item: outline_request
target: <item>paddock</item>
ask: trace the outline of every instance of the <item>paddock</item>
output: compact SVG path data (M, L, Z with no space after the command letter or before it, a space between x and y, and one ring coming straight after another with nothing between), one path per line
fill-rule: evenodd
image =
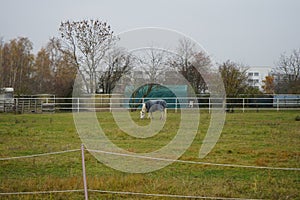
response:
M221 137L215 147L209 155L203 159L198 158L199 148L209 125L210 115L207 110L202 110L199 131L193 143L179 160L160 170L154 172L142 174L126 173L115 170L96 160L89 151L85 149L85 160L87 183L89 199L165 199L214 198L225 199L229 198L250 199L299 199L299 155L299 121L294 120L300 111L249 111L245 112L239 111L227 114L226 121ZM0 148L1 152L0 163L1 176L0 193L1 199L66 199L84 199L84 191L82 173L81 142L73 124L73 118L71 113L52 113L50 114L25 114L21 115L7 114L0 114L0 123L1 129ZM158 135L145 139L134 138L121 131L114 122L112 114L108 112L100 112L96 113L98 119L108 138L120 147L129 151L140 153L154 151L166 145L175 136L180 120L180 112L170 111L165 125ZM139 125L147 125L148 120L139 120L139 112L131 112L132 119Z

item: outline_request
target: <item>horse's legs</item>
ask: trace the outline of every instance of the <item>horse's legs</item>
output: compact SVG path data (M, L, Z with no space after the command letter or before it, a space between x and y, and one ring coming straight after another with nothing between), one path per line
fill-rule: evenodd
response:
M165 111L163 110L162 109L161 114L160 120L164 120L165 118Z
M159 119L163 120L166 120L167 112L166 108L162 110L161 113L161 118Z

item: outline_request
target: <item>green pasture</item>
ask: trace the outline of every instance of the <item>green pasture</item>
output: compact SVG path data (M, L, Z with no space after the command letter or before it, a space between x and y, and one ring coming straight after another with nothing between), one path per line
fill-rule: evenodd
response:
M259 169L180 163L174 163L158 171L142 174L135 174L120 172L110 168L98 161L86 151L86 167L88 188L93 190L120 191L156 194L172 194L210 197L262 199L300 199L300 170ZM210 114L202 110L198 134L190 147L180 159L182 160L257 166L285 168L300 168L300 121L295 120L296 116L300 115L299 111L255 111L228 113L221 137L212 151L203 159L198 158L199 149L209 126ZM14 157L62 151L80 149L81 143L74 124L72 113L38 114L29 114L17 115L0 113L0 158ZM81 151L37 157L7 160L0 160L0 193L19 192L77 190L83 189L81 160ZM134 152L150 152L166 145L176 134L180 120L180 113L169 112L167 120L164 127L159 134L147 139L140 139L132 137L121 131L115 123L112 114L108 112L98 112L97 116L101 126L109 139L122 148ZM0 195L0 199L84 199L83 192L68 192L64 193L11 195ZM168 197L158 197L111 194L95 192L89 192L89 199L173 199ZM138 120L139 112L131 112L132 117L137 124L147 125L148 120Z

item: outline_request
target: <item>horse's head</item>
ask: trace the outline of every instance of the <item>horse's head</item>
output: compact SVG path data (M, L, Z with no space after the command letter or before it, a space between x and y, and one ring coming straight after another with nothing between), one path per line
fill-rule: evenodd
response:
M145 118L146 112L146 107L145 103L143 103L142 108L142 110L140 112L140 118L143 119Z

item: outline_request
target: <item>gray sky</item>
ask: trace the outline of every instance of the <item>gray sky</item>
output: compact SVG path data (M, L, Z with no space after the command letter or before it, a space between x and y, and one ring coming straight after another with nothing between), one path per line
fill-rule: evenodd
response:
M300 0L294 0L105 0L0 0L1 5L0 20L0 36L6 41L20 36L27 37L34 43L34 53L47 43L50 37L58 35L58 29L61 21L67 20L96 19L107 21L116 33L135 28L152 26L177 30L191 37L200 43L216 61L222 62L228 59L252 66L273 66L282 52L289 52L295 48L300 48Z

